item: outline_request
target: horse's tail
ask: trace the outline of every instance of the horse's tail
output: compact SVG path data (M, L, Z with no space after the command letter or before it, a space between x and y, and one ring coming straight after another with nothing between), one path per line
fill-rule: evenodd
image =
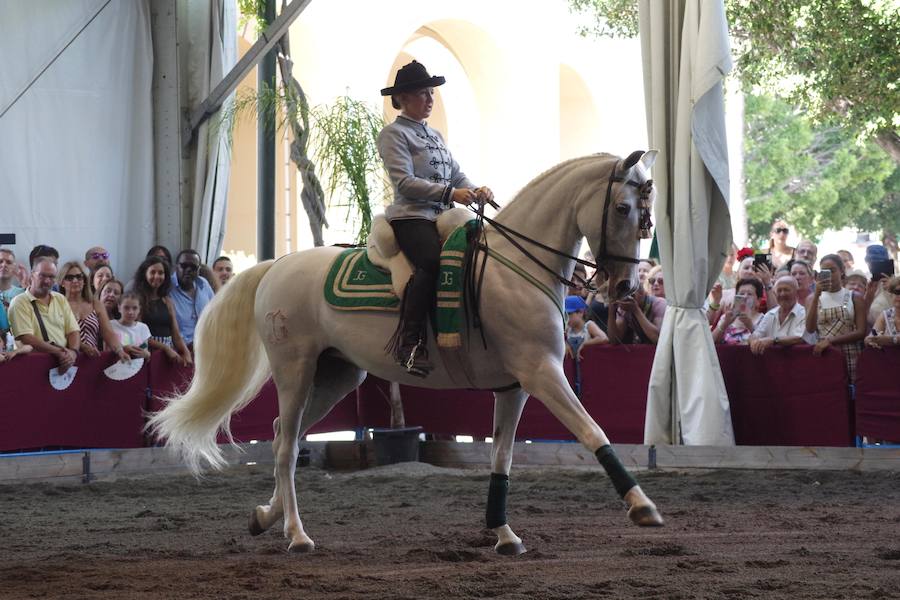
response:
M268 261L259 264L235 277L219 291L203 312L196 327L194 340L195 360L194 376L187 391L164 399L166 407L150 416L147 428L179 453L192 472L200 473L204 462L219 470L227 464L216 441L218 431L222 430L233 444L230 428L230 415L248 404L257 394L270 375L270 368L254 318L255 295L260 282L275 261Z

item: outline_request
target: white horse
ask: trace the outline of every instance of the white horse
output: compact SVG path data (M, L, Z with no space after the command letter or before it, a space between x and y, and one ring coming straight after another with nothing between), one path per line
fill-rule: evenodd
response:
M250 532L258 535L283 518L290 551L308 551L315 548L299 517L294 478L299 438L371 372L386 380L434 388L474 387L496 391L487 524L499 538L494 550L507 555L526 551L506 520L506 496L516 429L528 395L538 397L587 449L596 454L628 508L628 517L639 526L662 525L658 511L611 450L609 439L573 394L563 370L564 345L560 307L566 289L559 276L572 277L574 259L522 242L549 271L527 258L491 226L485 226L488 246L508 260L486 259L480 308L486 350L478 332L469 331L465 376L440 359L432 337L427 341L435 368L425 380L408 375L384 350L397 325L397 313L367 311L339 312L326 304L322 290L330 266L342 248L320 247L256 265L225 286L203 312L195 333L195 373L189 389L150 418L149 427L176 449L195 473L206 463L218 469L225 465L215 437L220 429L229 434L230 415L250 402L271 374L277 387L280 414L274 425L275 491L267 504L255 507L250 519ZM607 276L612 300L630 294L637 286L636 270L640 233L648 234L652 185L647 176L657 152L636 152L623 161L607 153L574 159L552 168L531 182L496 217L496 222L571 256L586 236L601 273ZM551 294L544 293L528 278L539 281Z

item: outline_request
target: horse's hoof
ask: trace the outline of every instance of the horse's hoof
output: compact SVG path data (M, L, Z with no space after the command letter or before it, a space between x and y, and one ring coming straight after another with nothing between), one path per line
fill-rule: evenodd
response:
M517 556L526 552L527 551L523 543L519 542L511 542L503 544L499 543L495 546L495 550L498 554L508 556Z
M251 536L257 536L267 531L260 524L255 510L252 510L250 516L248 528Z
M288 548L288 552L293 553L305 553L312 552L315 548L315 544L311 542L299 543L296 544L292 542Z
M649 505L633 506L627 513L630 520L638 526L647 527L656 527L664 525L664 521L655 506Z

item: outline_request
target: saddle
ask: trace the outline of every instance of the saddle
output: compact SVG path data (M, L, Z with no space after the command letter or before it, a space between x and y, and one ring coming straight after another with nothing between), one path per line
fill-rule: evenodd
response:
M396 240L394 232L384 214L374 217L367 243L367 257L372 264L390 273L392 288L397 297L402 299L407 283L413 272L413 266L407 257L402 253ZM472 212L462 207L457 207L440 214L437 220L437 228L442 246L455 230L473 218Z

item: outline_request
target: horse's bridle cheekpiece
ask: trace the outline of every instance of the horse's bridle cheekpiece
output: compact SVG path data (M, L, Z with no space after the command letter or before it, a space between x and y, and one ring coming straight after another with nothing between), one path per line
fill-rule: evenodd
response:
M641 183L616 175L620 161L617 161L613 166L611 174L608 179L608 184L606 192L603 213L601 245L596 260L604 259L635 264L640 263L639 259L610 254L606 251L607 235L608 212L612 199L612 183L622 183L637 188L640 194L638 200L639 218L638 239L648 239L652 237L651 198L653 187L653 180L649 179Z

